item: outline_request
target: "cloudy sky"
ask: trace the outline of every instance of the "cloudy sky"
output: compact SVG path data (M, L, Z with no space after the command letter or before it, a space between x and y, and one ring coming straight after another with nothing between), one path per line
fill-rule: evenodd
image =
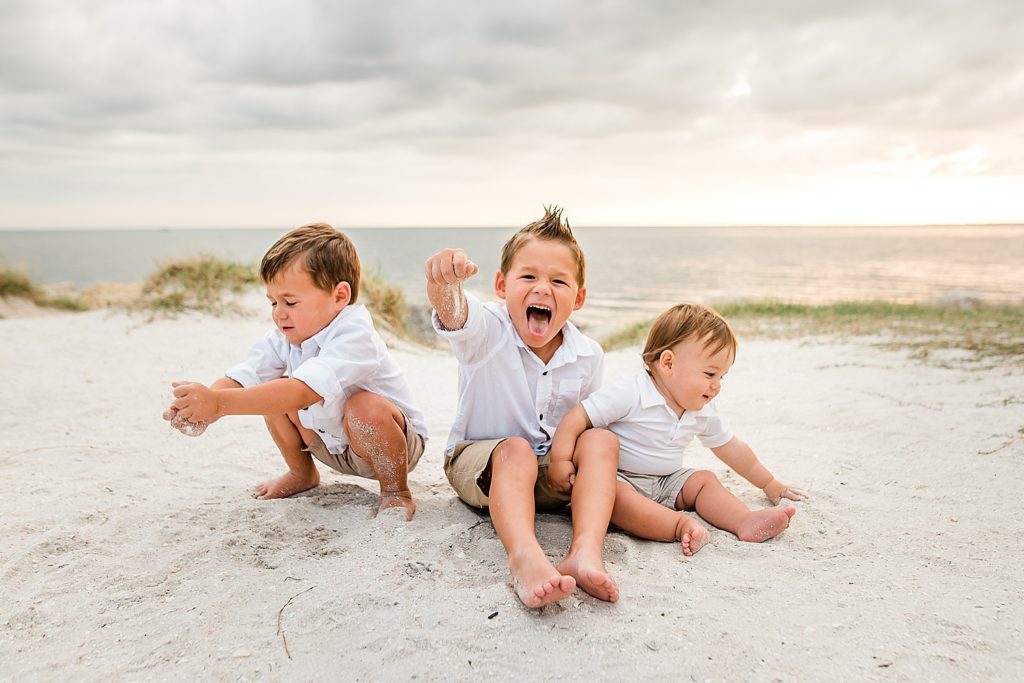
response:
M514 2L287 0L0 0L0 227L153 226L278 226L325 219L342 227L406 225L520 225L547 203L562 204L576 225L843 224L1022 222L1024 216L1024 4L1017 0L683 2L518 0Z

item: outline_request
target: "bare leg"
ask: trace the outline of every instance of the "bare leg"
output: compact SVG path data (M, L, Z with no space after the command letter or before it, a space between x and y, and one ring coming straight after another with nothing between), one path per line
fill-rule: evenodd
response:
M412 519L416 509L407 481L408 469L408 448L405 432L405 418L401 411L388 400L370 392L361 392L351 396L346 402L345 409L344 425L352 450L372 467L380 486L380 503L378 511L398 507L405 508L407 520Z
M280 414L265 416L265 422L288 467L288 471L278 478L265 481L257 485L254 491L256 497L262 499L273 499L286 497L316 487L320 480L319 473L311 455L304 450L305 444L299 429L297 415Z
M761 542L777 536L789 526L790 520L796 512L794 507L776 508L768 508L752 511L722 485L716 476L710 471L699 471L690 476L677 499L677 507L696 511L703 518L716 527L732 532L741 540L751 542Z
M700 550L709 540L707 530L696 520L677 511L671 510L639 493L636 489L624 482L617 482L617 490L612 522L621 529L641 538L663 541L679 541L684 555L690 556Z
M594 597L615 603L619 597L617 585L606 572L603 560L604 542L615 501L616 472L619 446L617 437L609 431L590 428L579 437L573 457L577 470L572 493L572 506L573 538L566 556L556 568L560 573L572 576L578 586Z
M537 540L535 530L535 505L533 492L538 472L537 459L530 445L523 438L513 437L500 443L491 456L492 475L489 496L489 509L493 525L509 557L509 565L517 595L527 607L536 608L567 597L575 589L575 579L559 573L548 559Z

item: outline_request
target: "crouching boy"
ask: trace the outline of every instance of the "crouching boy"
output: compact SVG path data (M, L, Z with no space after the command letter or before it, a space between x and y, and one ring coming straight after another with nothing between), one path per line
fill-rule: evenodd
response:
M411 520L416 509L406 478L422 455L427 432L422 414L415 406L401 370L391 358L365 307L357 304L361 265L351 240L328 224L319 223L296 228L277 241L262 259L260 271L276 328L251 347L247 360L234 367L208 387L196 382L174 382L174 400L163 417L185 434L198 435L224 415L261 415L288 468L285 474L257 485L254 496L266 499L286 497L318 486L320 477L313 458L342 473L376 479L380 486L379 510L400 507Z

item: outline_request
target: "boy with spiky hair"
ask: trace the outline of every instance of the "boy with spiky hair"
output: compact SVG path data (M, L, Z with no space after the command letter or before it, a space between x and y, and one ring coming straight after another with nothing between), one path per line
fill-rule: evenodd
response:
M261 272L276 328L253 346L246 361L234 367L209 387L196 383L173 383L174 400L163 417L185 434L198 435L223 415L263 415L269 430L289 469L284 475L257 485L254 496L265 499L286 497L318 486L320 479L313 457L339 472L379 480L381 509L402 508L411 521L416 508L406 478L422 455L427 432L423 416L415 406L402 373L381 340L365 307L355 303L359 293L360 261L349 238L326 223L297 227L277 241L262 259Z
M615 436L602 429L583 434L570 455L575 471L573 486L557 490L550 485L547 474L550 441L562 416L599 385L603 356L601 346L578 331L567 318L585 302L585 258L559 208L546 208L544 217L522 228L503 246L500 270L494 278L494 292L505 304L483 303L463 290L463 282L479 271L462 249L443 249L425 262L428 297L434 309L433 320L437 334L448 339L459 362L458 409L446 449L444 470L457 495L470 506L487 509L506 551L516 593L526 606L534 608L569 596L577 585L592 595L614 603L619 589L603 567L603 544L613 506L618 445ZM555 567L540 546L535 533L535 511L560 509L571 502L573 539L564 559Z

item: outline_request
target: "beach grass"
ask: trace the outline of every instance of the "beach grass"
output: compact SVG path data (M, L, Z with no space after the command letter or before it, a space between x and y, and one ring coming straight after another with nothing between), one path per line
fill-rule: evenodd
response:
M7 298L13 297L26 299L41 307L71 311L80 311L85 310L89 307L78 297L64 294L58 295L51 295L46 290L34 283L26 273L0 265L0 297Z
M1024 306L992 305L969 302L962 305L922 304L906 304L878 301L856 301L814 305L765 300L720 303L712 306L727 319L740 337L783 338L819 336L862 337L878 337L874 342L880 347L909 350L915 358L935 360L944 351L960 350L967 352L973 360L1007 361L1024 366ZM652 321L635 324L602 340L604 347L610 349L643 344Z
M130 309L147 311L153 316L162 315L170 318L189 311L210 313L218 315L241 312L237 302L229 299L228 294L241 295L261 282L255 266L226 261L209 255L201 255L193 258L172 261L165 264L147 278L137 299L129 305Z

